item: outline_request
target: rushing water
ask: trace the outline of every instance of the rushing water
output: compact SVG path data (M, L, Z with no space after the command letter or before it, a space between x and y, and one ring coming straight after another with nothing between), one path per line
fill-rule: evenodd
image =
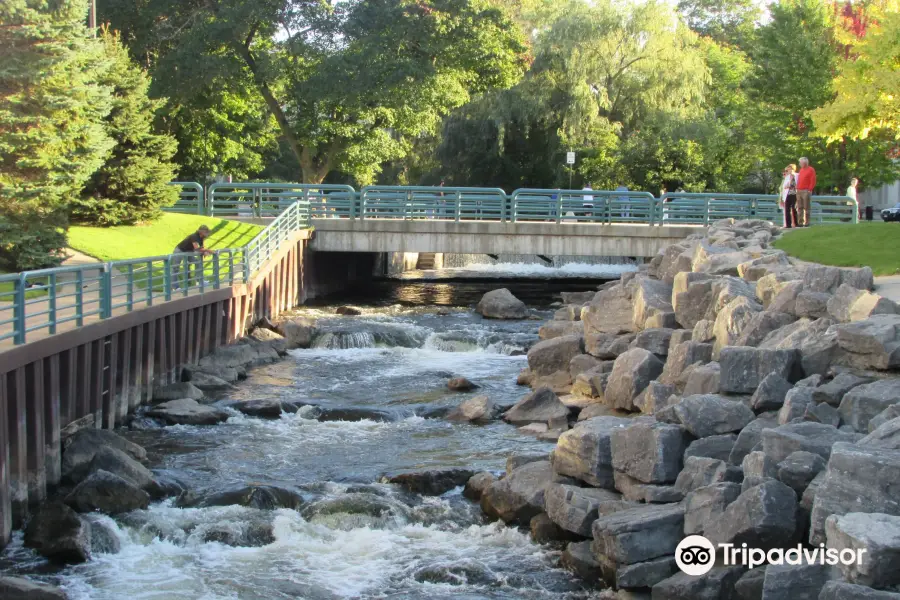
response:
M537 321L501 322L483 320L467 308L441 312L434 307L379 306L366 309L360 317L337 317L330 306L298 312L318 319L320 332L311 349L294 351L282 362L252 370L248 379L218 401L223 407L240 400L272 398L367 411L359 421L320 421L310 406L272 421L235 414L224 424L212 427L177 426L125 434L146 447L153 466L185 480L198 495L253 484L274 485L298 491L305 503L297 510L285 508L267 511L237 506L182 508L172 499L115 519L99 517L112 525L122 545L119 554L99 554L87 564L55 571L22 545L20 534L4 553L5 570L38 577L63 586L73 599L119 599L438 598L583 598L589 595L574 578L558 567L558 551L531 543L528 532L485 521L478 506L463 498L458 488L440 497L419 497L378 481L384 473L399 470L457 466L500 471L511 452L549 452L552 445L521 434L501 421L482 426L448 422L440 414L471 395L447 391L446 382L450 376L466 376L497 402L511 404L526 392L515 385L516 374L525 364L524 350L536 340Z

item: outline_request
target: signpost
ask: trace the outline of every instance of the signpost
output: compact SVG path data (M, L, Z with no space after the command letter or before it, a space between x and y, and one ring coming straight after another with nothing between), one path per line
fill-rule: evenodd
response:
M573 168L570 166L575 164L575 152L569 151L571 152L567 152L566 161L569 166L570 180L569 189L572 189L572 178Z

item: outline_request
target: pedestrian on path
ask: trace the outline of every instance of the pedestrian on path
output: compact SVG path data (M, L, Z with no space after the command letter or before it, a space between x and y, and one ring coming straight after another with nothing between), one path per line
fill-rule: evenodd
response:
M784 228L793 228L798 226L798 220L796 202L797 204L797 182L796 165L790 164L783 170L783 178L780 204L783 209L784 215Z
M799 221L799 227L808 227L811 208L811 199L813 191L816 185L816 173L814 168L810 164L808 158L802 156L799 160L800 168L797 178L797 201Z
M858 220L862 222L863 218L864 207L859 203L857 189L858 184L858 180L855 176L850 180L850 184L846 191L846 196L850 197L853 200L857 207L858 213Z
M174 258L173 262L174 288L179 288L181 281L181 267L183 262L186 267L186 275L185 288L189 288L192 284L202 277L201 269L202 255L212 254L209 249L204 248L204 241L210 234L210 229L205 225L201 225L196 232L188 236L177 245L173 251ZM185 253L189 256L177 256ZM193 277L190 276L193 268Z

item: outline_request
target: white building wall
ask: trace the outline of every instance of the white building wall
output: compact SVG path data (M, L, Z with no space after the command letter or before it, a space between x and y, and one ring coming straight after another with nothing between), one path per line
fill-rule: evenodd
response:
M866 206L871 206L877 210L893 206L900 202L900 180L873 190L867 190L859 194L860 203Z

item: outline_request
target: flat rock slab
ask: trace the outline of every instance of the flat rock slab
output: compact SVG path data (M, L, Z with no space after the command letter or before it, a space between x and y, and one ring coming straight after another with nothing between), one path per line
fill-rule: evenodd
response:
M612 416L600 416L581 421L572 429L562 434L559 439L556 447L551 454L551 463L555 472L560 475L573 477L591 485L608 489L614 489L611 442L611 436L614 431L633 423L632 419Z
M165 402L154 406L146 415L163 419L168 425L212 425L226 421L229 417L229 413L220 409L209 406L203 405L192 399L182 399Z
M457 487L465 485L476 472L468 469L440 469L390 474L383 478L389 483L396 484L412 492L423 495L438 496Z
M697 438L701 438L739 431L755 419L755 415L751 409L741 402L728 399L718 395L709 394L705 395L695 395L686 397L679 403L674 406L675 413L686 430Z
M644 483L660 484L673 483L682 469L682 461L684 452L689 440L683 427L666 423L645 421L638 421L627 427L613 429L611 437L612 467Z
M683 537L683 524L684 520L683 507L678 504L661 504L641 506L598 517L592 527L594 540L592 546L593 555L600 561L608 561L617 565L638 563L673 554L678 543Z
M841 563L839 567L845 580L851 583L878 588L885 588L896 585L900 580L900 517L886 514L849 513L845 515L831 515L826 521L825 529L828 547L840 550L848 549L863 553L858 561L848 565Z

